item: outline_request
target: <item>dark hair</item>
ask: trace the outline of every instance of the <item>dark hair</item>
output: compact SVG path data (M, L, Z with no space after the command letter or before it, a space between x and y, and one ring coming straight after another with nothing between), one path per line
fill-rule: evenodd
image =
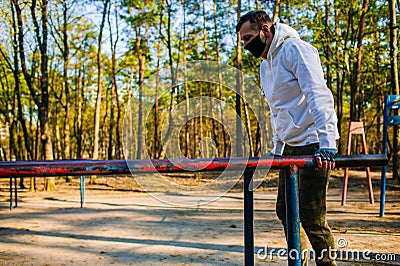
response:
M236 26L236 32L239 32L241 27L246 21L250 21L252 29L261 30L263 24L267 24L271 25L272 21L265 11L257 10L255 11L251 11L240 17L240 18Z

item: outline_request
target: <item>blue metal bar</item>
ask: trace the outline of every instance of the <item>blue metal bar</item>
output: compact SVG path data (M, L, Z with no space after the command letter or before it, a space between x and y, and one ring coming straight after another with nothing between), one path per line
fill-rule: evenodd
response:
M400 95L386 95L385 98L387 98L388 105L388 109L400 109Z
M386 191L386 167L385 165L382 169L381 175L381 179L380 190L381 190L380 195L380 217L383 217L385 213L385 209Z
M85 176L80 176L80 205L82 209L85 202Z
M247 170L244 174L244 228L245 254L245 265L247 266L254 265L254 236L253 227L254 223L253 200L253 192L251 184L253 175L253 171Z
M400 123L400 116L396 115L392 116L388 116L387 122L388 120L388 125L399 125Z
M289 173L286 177L285 183L286 197L286 220L287 232L288 254L288 266L300 266L301 264L300 232L300 223L299 206L299 202L298 175L298 166L294 164L290 169Z
M400 95L385 95L384 102L384 106L383 115L384 119L383 124L383 130L382 153L383 155L387 156L388 129L388 125L398 125L400 122L400 116L397 115L393 116L389 116L389 110L396 110L400 109ZM383 217L385 212L386 188L386 173L387 169L385 164L381 170L380 201L380 216Z
M387 150L388 130L388 120L389 112L388 107L389 109L389 104L388 99L390 98L386 95L384 99L384 103L383 118L384 118L383 125L383 130L382 151L382 155L383 153L386 157L387 155ZM382 168L381 173L380 196L380 216L383 217L384 215L385 202L386 192L386 165Z

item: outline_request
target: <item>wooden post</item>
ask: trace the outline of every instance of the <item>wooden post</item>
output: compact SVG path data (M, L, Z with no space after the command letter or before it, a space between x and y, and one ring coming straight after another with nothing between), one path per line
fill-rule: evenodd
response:
M362 137L362 154L367 154L366 140L365 135L364 129L363 122L353 122L355 121L349 123L348 135L346 151L346 155L350 155L352 138L351 140L352 135L361 135ZM349 168L346 167L345 170L343 185L342 197L342 201L341 204L344 205L346 204L346 199L348 182L348 178ZM371 204L374 204L374 202L372 184L370 172L370 168L366 166L366 172L368 185L369 195L369 199Z

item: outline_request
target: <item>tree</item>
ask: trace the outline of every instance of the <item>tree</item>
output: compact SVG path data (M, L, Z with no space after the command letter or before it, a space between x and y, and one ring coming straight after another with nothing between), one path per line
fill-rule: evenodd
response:
M47 12L48 4L47 0L42 0L38 8L36 0L32 0L30 7L31 18L34 28L35 37L39 52L39 69L40 73L38 77L39 89L37 91L31 72L28 71L25 52L24 29L22 15L22 11L17 0L12 0L16 13L18 29L18 44L22 71L33 100L38 109L38 114L40 125L40 137L41 147L40 145L41 157L44 160L51 160L53 157L48 121L49 117L49 100L48 59L47 48L48 42L48 14ZM55 182L54 178L45 178L45 190L50 191L55 189ZM39 22L36 14L39 8L40 16L40 20Z
M360 18L358 26L357 49L356 60L354 64L353 71L352 83L351 88L351 100L352 102L350 106L351 107L350 116L351 121L357 121L361 118L361 114L363 110L363 106L364 90L360 85L361 73L361 66L363 51L363 42L365 26L366 15L368 10L368 6L369 0L363 0L361 17Z
M117 46L119 39L118 14L118 1L116 1L114 9L115 29L115 39L112 31L111 16L110 14L111 10L111 5L108 11L108 15L107 15L110 34L111 63L111 102L109 136L108 159L112 159L114 155L113 154L113 150L115 147L117 158L121 158L123 153L122 149L121 136L121 109L118 90L117 85L117 65L116 52ZM116 131L116 135L113 134L114 130L114 108L115 104L117 108ZM116 147L113 146L113 141L114 137L116 140Z
M399 89L398 66L397 61L398 51L397 40L398 42L397 35L397 25L396 18L395 5L396 5L394 0L389 0L390 24L389 29L390 27L390 74L390 78L391 90L392 94L399 95L400 91ZM399 162L398 152L399 150L398 143L399 145L399 139L398 126L396 125L394 126L393 143L393 159L394 179L396 179L398 183L400 183Z
M103 62L101 53L102 53L103 38L103 34L106 17L108 9L108 5L110 4L110 0L103 0L102 3L103 5L101 22L99 28L99 32L97 46L97 71L98 69L97 78L97 85L96 106L94 116L94 137L93 154L92 159L99 159L99 145L100 129L101 107L103 92ZM91 177L89 184L93 184L95 181L94 177Z
M241 119L241 93L243 86L242 67L241 43L240 35L241 34L237 33L236 46L236 66L237 70L236 75L236 96L235 100L236 120L236 152L238 157L243 156L243 148L242 144L243 140L242 132ZM237 22L241 15L241 0L238 0L237 7Z

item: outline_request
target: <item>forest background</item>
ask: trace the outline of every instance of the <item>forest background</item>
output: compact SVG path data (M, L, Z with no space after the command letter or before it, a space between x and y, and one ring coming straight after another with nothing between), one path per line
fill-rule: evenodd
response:
M238 18L249 10L264 9L273 20L288 24L299 31L301 38L313 44L319 50L327 84L334 96L341 137L338 144L340 154L345 152L349 121L362 121L365 128L369 153L381 153L384 95L399 94L397 38L399 10L399 0L371 0L257 1L183 0L179 1L161 0L157 1L111 0L94 1L88 0L7 0L0 3L0 125L0 160L41 160L86 158L97 159L124 159L124 128L134 127L136 138L130 135L130 144L135 158L140 159L145 152L151 158L165 158L165 143L176 140L183 155L190 158L203 157L225 157L247 153L251 156L261 156L265 149L260 145L261 127L269 134L266 116L259 112L267 104L260 90L251 96L256 106L249 105L244 97L244 76L259 84L259 61L244 51L235 29ZM219 84L197 81L177 83L177 66L195 60L210 60L242 70L236 76L236 93ZM186 115L194 108L201 110L199 116L188 120L176 136L162 132L162 125L172 121L173 108L184 102ZM162 95L157 83L151 88L142 85L162 69L169 69L170 90ZM390 131L389 154L394 157L394 167L398 169L398 130L396 126ZM191 107L188 100L199 96L218 99L220 105L211 107L211 115L203 115L203 110L216 103L201 102ZM153 102L150 115L143 113L143 104ZM46 190L54 190L54 179L50 178L46 180ZM228 133L225 124L236 124L236 134ZM221 103L232 107L237 113L226 112ZM204 138L211 140L203 150L200 144ZM354 145L352 153L360 153L361 145ZM123 119L129 106L132 117ZM227 78L218 73L218 80ZM249 140L247 144L242 140L244 136ZM148 98L150 88L153 99ZM31 182L31 190L36 189Z

